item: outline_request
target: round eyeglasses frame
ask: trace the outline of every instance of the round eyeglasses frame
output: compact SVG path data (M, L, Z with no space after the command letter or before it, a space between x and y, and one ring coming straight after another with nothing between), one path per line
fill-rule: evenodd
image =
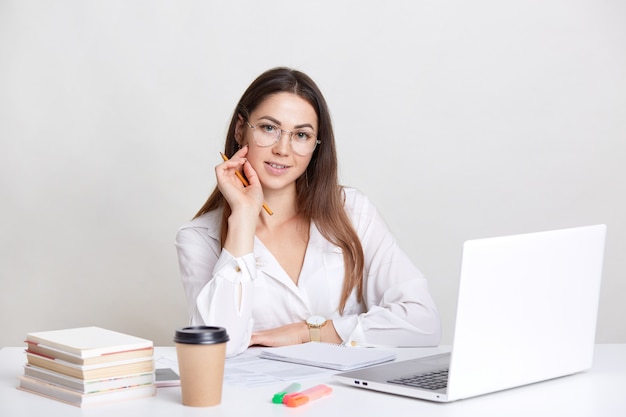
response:
M280 134L276 134L276 140L272 143L267 145L263 145L258 142L255 134L254 133L259 123L257 125L253 125L246 120L246 124L253 130L253 136L257 145L261 147L268 147L273 146L280 141L284 133L289 134L289 138L291 147L294 152L295 153L301 156L306 156L313 153L318 145L322 142L315 136L312 137L314 144L312 149L306 153L301 153L295 150L293 146L293 134L298 132L283 130L273 124L270 125Z

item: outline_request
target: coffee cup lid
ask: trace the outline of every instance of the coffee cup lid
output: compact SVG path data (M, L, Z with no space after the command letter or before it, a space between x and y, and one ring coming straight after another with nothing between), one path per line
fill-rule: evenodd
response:
M229 337L226 330L222 327L206 326L191 326L177 329L175 333L174 342L186 344L212 344L223 343L229 341Z

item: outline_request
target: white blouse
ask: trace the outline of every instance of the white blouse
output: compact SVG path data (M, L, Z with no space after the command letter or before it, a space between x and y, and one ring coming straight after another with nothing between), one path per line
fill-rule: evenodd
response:
M315 225L311 224L309 241L297 286L258 238L254 242L254 252L237 259L220 247L219 237L220 233L221 211L217 210L205 214L182 226L175 237L181 276L187 299L191 324L225 327L230 337L227 347L227 356L233 356L242 352L248 347L253 331L269 329L304 320L313 315L320 315L332 320L335 328L343 341L361 346L436 346L440 340L440 319L425 278L398 246L383 220L363 193L351 188L345 188L345 208L361 241L364 252L364 303L358 303L355 290L349 297L342 316L338 311L344 275L344 264L341 249L327 241L320 233Z

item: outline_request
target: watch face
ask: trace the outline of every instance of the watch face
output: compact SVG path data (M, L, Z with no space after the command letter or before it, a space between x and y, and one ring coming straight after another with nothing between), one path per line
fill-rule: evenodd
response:
M312 316L307 319L307 324L315 326L320 326L326 322L326 320L324 317L320 316Z

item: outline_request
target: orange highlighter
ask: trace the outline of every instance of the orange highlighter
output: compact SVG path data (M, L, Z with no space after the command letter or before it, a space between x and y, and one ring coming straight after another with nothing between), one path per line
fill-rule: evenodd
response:
M300 392L292 393L288 394L283 397L283 403L290 407L297 407L302 405L308 402L322 397L331 394L332 390L328 385L321 384Z

